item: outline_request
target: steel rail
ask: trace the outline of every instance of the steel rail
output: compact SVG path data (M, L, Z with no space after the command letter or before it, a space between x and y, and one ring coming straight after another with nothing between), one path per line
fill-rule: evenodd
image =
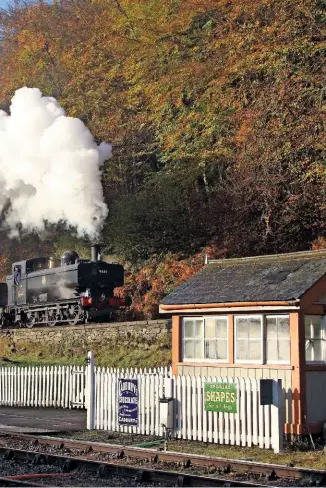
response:
M5 477L0 477L0 487L7 487L13 486L26 487L37 487L44 486L37 483L32 482L28 482L20 480L16 480Z
M103 478L113 475L134 478L138 483L158 481L165 482L172 482L177 486L192 486L199 487L204 486L219 487L223 486L246 487L263 487L267 485L243 481L231 480L224 478L218 478L188 474L172 471L158 470L146 468L123 465L101 461L90 460L82 458L78 458L18 449L4 447L0 447L0 453L4 459L13 460L17 459L26 461L30 461L35 465L41 464L46 465L56 464L62 467L64 473L70 472L80 467L99 474ZM15 480L7 480L10 482Z
M163 462L180 464L186 468L192 466L207 468L215 468L221 472L226 473L242 473L258 475L264 475L271 479L293 479L297 480L309 477L314 478L320 484L326 482L326 471L322 470L287 466L243 460L216 457L170 451L159 451L155 449L134 447L118 444L112 444L75 440L41 435L14 433L0 430L0 435L33 441L37 444L55 446L61 448L66 448L80 450L87 452L91 452L106 453L114 455L118 458L130 458L147 460L153 462Z

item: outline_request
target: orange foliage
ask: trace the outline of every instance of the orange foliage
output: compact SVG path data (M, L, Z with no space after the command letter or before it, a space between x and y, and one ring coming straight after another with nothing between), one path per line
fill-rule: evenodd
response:
M196 273L201 270L205 262L205 254L211 259L224 257L227 250L219 250L216 246L212 245L206 248L201 252L194 255L188 258L182 258L176 254L168 254L164 259L152 258L147 264L126 273L125 283L124 287L117 289L116 292L119 296L124 296L128 295L132 297L133 302L129 312L130 318L141 320L148 318L153 319L157 318L159 313L159 303L165 296L173 291L178 286L189 279Z
M314 241L312 243L312 250L317 250L326 249L326 238L324 237L319 237Z

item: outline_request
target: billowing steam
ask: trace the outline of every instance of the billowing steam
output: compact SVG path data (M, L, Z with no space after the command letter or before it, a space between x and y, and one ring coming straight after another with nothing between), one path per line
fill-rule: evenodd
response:
M34 230L42 232L45 228L45 222L52 224L63 222L68 226L75 226L79 235L95 236L103 223L108 211L103 199L100 168L104 161L111 156L111 146L105 143L96 144L90 132L80 120L68 117L55 99L51 97L43 97L39 89L26 87L17 90L12 100L9 115L0 110L0 210L5 216L5 225L10 231L11 236L17 235L19 226L28 231Z

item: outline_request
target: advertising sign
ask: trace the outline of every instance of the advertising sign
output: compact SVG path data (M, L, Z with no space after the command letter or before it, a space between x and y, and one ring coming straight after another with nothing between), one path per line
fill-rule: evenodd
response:
M232 383L205 383L204 388L205 410L214 412L237 413L237 385Z
M118 393L117 397L118 405L118 421L119 425L138 426L139 396L138 379L124 379L120 378L118 381Z

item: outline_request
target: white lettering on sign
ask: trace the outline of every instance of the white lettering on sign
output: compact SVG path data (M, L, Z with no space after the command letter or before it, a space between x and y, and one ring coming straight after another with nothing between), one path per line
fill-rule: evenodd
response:
M120 416L118 417L119 421L119 422L130 423L135 423L135 420L133 418L129 418Z
M99 273L106 274L109 272L106 270L99 270Z
M122 392L127 391L131 393L131 394L138 395L138 389L136 385L132 382L128 382L122 383L123 382L119 383L119 394L120 396Z

